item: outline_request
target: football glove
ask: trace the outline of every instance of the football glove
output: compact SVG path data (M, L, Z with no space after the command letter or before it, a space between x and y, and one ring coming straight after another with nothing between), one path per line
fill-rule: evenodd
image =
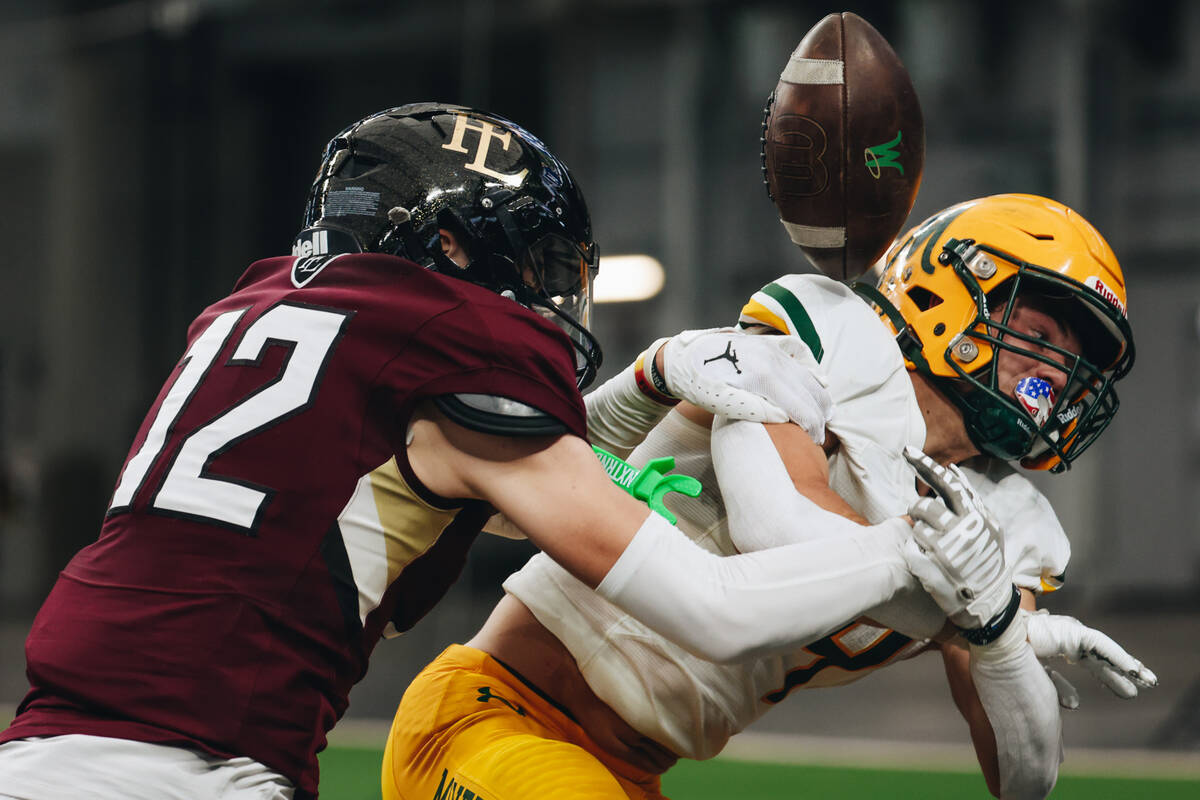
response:
M940 499L925 497L918 499L908 510L914 521L912 535L905 548L904 555L909 569L970 643L982 646L996 639L1010 624L1019 605L1019 593L1013 585L1005 562L1001 535L981 499L962 472L954 464L944 468L916 448L907 447L904 455L923 481L931 487Z
M832 415L832 399L816 374L795 356L807 347L799 338L788 336L752 335L727 328L684 331L668 340L663 350L665 379L669 393L719 416L758 422L781 423L791 420L805 429L817 444L824 443L825 425Z
M1058 698L1059 706L1069 710L1078 709L1080 702L1078 692L1074 685L1058 672L1049 666L1043 665L1044 669L1054 685Z
M1021 610L1026 619L1028 641L1040 660L1063 658L1069 663L1077 663L1084 667L1101 683L1119 697L1129 699L1137 696L1139 688L1151 688L1157 684L1157 676L1111 638L1100 631L1089 627L1070 616L1049 614L1045 609L1033 612ZM1066 679L1052 670L1048 669L1059 691L1060 703L1068 708L1078 707L1078 695Z

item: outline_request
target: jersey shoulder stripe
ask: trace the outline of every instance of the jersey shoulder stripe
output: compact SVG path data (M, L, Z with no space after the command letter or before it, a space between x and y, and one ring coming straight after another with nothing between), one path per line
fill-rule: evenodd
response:
M742 309L738 324L742 327L757 324L766 325L784 333L797 336L806 344L819 364L824 354L822 342L814 324L803 304L794 292L784 286L781 281L775 281L755 293Z

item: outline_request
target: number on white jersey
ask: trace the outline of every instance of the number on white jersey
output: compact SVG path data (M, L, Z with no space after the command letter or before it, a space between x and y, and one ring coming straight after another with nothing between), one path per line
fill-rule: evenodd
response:
M835 633L804 648L816 657L813 661L788 671L783 686L765 695L761 700L770 704L779 703L792 691L805 685L824 669L835 667L849 673L881 666L895 656L913 640L893 630L877 628L854 622ZM849 646L845 638L861 631L867 632L871 639L860 647Z

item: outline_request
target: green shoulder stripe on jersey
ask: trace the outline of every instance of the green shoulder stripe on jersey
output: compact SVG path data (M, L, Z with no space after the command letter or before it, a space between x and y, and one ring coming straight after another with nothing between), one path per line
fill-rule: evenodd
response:
M819 336L808 314L798 299L787 289L777 283L771 283L763 288L762 292L777 301L782 307L794 327L795 332L810 349L819 364L823 358L823 347Z

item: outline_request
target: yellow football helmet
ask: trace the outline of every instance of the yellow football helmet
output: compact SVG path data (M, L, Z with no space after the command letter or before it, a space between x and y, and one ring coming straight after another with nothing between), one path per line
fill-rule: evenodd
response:
M899 238L889 251L877 287L857 286L896 333L909 367L926 375L962 411L968 433L981 452L1034 469L1065 470L1110 423L1119 406L1113 384L1131 369L1135 347L1128 322L1125 280L1116 257L1099 232L1075 212L1058 202L1033 195L1007 194L967 201L939 212ZM1008 326L1017 297L1034 296L1077 336L1083 352L1073 353ZM1022 382L1008 395L998 387L997 358L1006 349L1065 372L1064 389L1055 397L1047 382ZM1046 398L1039 410L1027 390Z

